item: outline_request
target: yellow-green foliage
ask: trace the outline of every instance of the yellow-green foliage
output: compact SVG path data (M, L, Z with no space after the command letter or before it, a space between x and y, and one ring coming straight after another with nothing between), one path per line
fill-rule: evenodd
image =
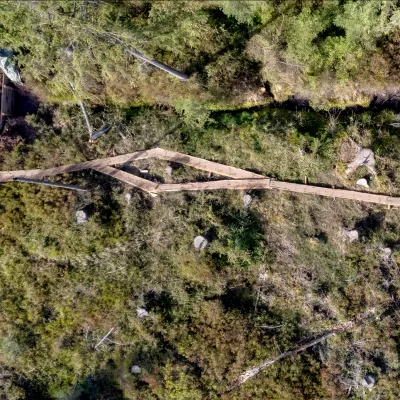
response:
M8 183L0 189L0 321L0 366L7 375L0 391L5 398L153 398L200 399L205 397L295 399L342 398L349 391L358 397L359 372L377 374L378 382L374 392L388 398L397 392L397 352L398 318L392 307L399 285L397 245L400 241L399 212L345 201L286 193L251 191L252 205L245 211L242 192L171 193L154 198L90 171L59 177L92 188L91 196L19 183ZM398 169L396 134L386 127L393 113L345 116L271 109L255 112L215 113L201 124L186 123L184 117L170 111L107 108L100 112L90 110L93 120L114 122L114 128L96 144L87 144L85 126L77 106L41 110L38 116L29 118L38 135L32 144L22 143L13 153L3 154L3 167L35 168L99 157L110 152L125 153L158 145L288 180L345 184L333 170L340 160L336 153L343 140L365 138L362 144L376 150L378 176L390 183L400 179L390 171ZM228 391L240 373L254 366L374 307L379 310L380 320L374 319L344 335L339 335L293 359L278 363L232 392ZM172 177L165 174L166 162L143 161L136 166L149 169L154 178L177 182L209 178L199 171L173 165ZM74 211L90 203L93 212L87 224L76 225ZM211 244L202 253L192 248L193 237L207 234ZM360 233L360 242L346 243L341 232L356 227ZM390 262L382 261L380 246L389 246L395 250ZM150 317L138 318L137 307L146 308ZM94 348L112 327L114 332L100 346ZM140 365L141 374L130 374L131 365ZM129 204L124 197L128 191L133 195Z

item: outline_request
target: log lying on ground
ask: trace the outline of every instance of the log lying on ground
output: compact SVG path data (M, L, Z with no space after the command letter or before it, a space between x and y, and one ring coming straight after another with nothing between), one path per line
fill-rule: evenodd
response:
M187 81L190 77L184 73L173 68L163 63L148 57L132 47L126 44L114 34L110 32L97 32L91 28L87 27L85 28L97 37L115 45L119 45L127 52L136 58L144 61L183 81Z
M292 350L282 353L278 356L272 359L266 361L261 364L247 370L242 374L241 374L232 387L232 389L240 386L249 379L253 377L259 373L263 370L277 362L292 356L294 356L301 352L302 352L311 347L336 334L336 331L330 331L315 339L308 342L307 343Z
M239 376L233 384L231 390L238 387L259 373L263 370L277 362L296 355L321 342L337 334L346 332L353 328L364 324L379 312L378 308L374 307L364 312L359 314L352 320L335 325L329 330L321 334L317 337L296 348L280 354L279 356L275 357L247 370Z
M21 178L15 178L14 181L33 184L37 184L41 185L46 186L61 188L70 190L81 191L87 192L89 189L84 187L73 185L65 184L58 182L47 181L34 179L23 178L19 177Z
M189 79L189 76L179 71L172 68L167 65L156 60L151 59L147 57L141 53L130 46L126 46L121 42L121 46L128 52L135 57L144 61L164 71L171 75L172 75L181 80L186 81Z

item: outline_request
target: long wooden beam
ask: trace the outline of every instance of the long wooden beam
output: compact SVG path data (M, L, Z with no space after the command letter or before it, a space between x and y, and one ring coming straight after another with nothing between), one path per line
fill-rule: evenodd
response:
M58 175L58 174L74 172L86 169L94 169L98 167L123 164L132 162L143 159L156 158L171 161L214 173L214 174L238 179L247 178L266 178L262 175L256 174L252 172L206 160L177 152L165 150L160 148L156 148L144 151L140 151L133 153L89 161L46 169L23 170L9 171L0 171L0 182L11 181L18 177L22 177L36 179L40 179L44 177Z
M41 179L44 177L52 176L60 174L74 172L82 170L105 166L129 163L137 160L151 158L154 156L154 149L151 150L143 151L112 157L83 162L75 164L71 164L47 169L21 170L11 171L4 171L0 172L0 182L5 182L14 180L15 178L22 177L36 179Z
M264 179L265 176L241 169L234 167L210 161L200 158L188 155L173 151L165 150L161 148L155 148L153 153L156 158L186 165L198 169L213 173L215 174L233 178L236 179L243 179L250 178L248 179L259 178Z
M139 188L149 193L153 193L157 192L158 184L142 178L138 177L134 175L120 170L109 166L99 166L97 167L92 167L92 169L107 175L138 188Z
M262 189L271 189L271 179L267 178L262 179L252 179L222 180L203 182L197 182L177 184L161 184L156 188L157 193L163 192L180 191L190 191L211 190L226 189L239 190Z
M312 194L334 198L340 198L371 203L382 204L390 206L400 206L400 197L395 197L383 195L369 193L349 190L328 188L292 183L272 180L271 183L271 189L285 190L287 191L306 194Z
M22 179L29 180L40 179L49 176L77 171L90 168L150 193L157 193L186 190L210 190L227 189L238 190L261 189L275 189L307 194L311 194L334 198L340 198L371 203L382 204L389 206L400 206L400 197L394 197L364 192L313 186L287 182L279 182L252 172L172 151L159 148L148 150L74 164L66 165L48 169L9 171L0 172L0 182L4 182ZM110 165L124 164L138 160L152 158L167 160L186 165L222 176L234 178L234 180L226 180L173 184L164 184L152 182L112 167Z
M224 189L239 190L262 189L275 189L288 191L297 193L318 195L323 197L340 198L378 204L383 204L389 206L400 206L400 197L393 197L389 196L349 190L337 189L320 187L316 186L277 181L267 178L262 179L246 179L222 180L207 182L198 182L178 184L160 184L156 189L156 193L176 191L189 191L212 190Z

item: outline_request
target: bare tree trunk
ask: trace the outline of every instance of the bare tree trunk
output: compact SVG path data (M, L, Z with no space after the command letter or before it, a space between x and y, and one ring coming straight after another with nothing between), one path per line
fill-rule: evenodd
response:
M14 179L14 181L41 185L46 186L56 187L66 189L80 191L89 191L89 189L84 187L73 185L65 184L58 182L54 182L35 179L24 178L20 177L19 179L18 177Z
M231 390L240 386L249 379L261 372L261 371L279 361L298 354L332 336L336 334L345 332L358 325L364 324L366 319L370 318L378 312L378 308L372 308L358 315L354 320L335 325L328 331L316 338L296 348L280 354L278 357L266 361L254 367L247 370L239 376L233 384Z
M239 377L235 382L232 389L237 387L241 385L249 379L256 375L266 368L270 366L276 362L284 359L298 354L332 336L336 334L336 331L329 331L323 335L318 338L308 342L301 346L294 349L281 354L277 357L266 361L259 365L254 367L247 370L242 374Z
M161 62L152 59L144 55L132 47L127 45L120 39L113 34L109 32L97 32L93 28L87 27L85 28L91 32L91 33L104 40L110 43L117 44L121 46L128 52L135 57L144 61L166 72L171 75L172 75L181 80L186 81L189 79L189 76L184 73L173 68ZM109 39L105 39L105 35L107 38Z
M95 345L94 349L97 349L100 344L102 344L114 330L116 328L112 327L106 335Z
M181 80L186 81L189 79L189 76L162 63L156 60L153 60L147 57L133 48L129 46L124 45L121 43L125 50L135 57L145 61L150 64L176 77Z
M89 134L89 140L91 140L92 136L93 128L90 122L89 116L88 115L87 110L83 102L81 101L79 101L80 106L82 110L86 123L88 128Z

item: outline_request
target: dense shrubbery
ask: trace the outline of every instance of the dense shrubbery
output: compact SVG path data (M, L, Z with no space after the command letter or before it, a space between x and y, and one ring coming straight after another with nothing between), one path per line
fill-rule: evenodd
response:
M391 399L398 393L398 313L400 220L398 210L331 199L285 193L253 191L251 209L244 209L242 192L171 193L152 198L91 170L55 178L89 187L92 193L84 195L14 182L0 186L0 396L5 399L174 399L235 398L304 399L368 397L360 382L367 372L378 378L372 396ZM370 179L373 191L400 194L399 142L396 113L371 111L358 113L291 111L276 107L255 111L218 111L268 103L273 97L280 101L296 94L323 108L364 102L386 85L397 85L399 77L398 43L400 14L394 1L220 1L24 1L0 2L2 46L12 46L28 87L49 103L27 119L33 132L27 137L15 138L14 150L1 153L1 169L42 168L160 146L255 171L282 180L350 187L367 171L345 176L347 143L374 149L378 173ZM375 307L376 317L295 357L274 365L236 390L229 391L241 372ZM210 179L204 172L172 164L172 175L166 174L164 161L141 160L134 171L147 170L152 178L171 182ZM129 56L115 39L192 76L186 84ZM89 144L86 126L76 101L85 100L94 126L110 123L112 129L97 142ZM201 253L193 249L192 239L199 234L208 236L211 245ZM76 224L75 211L84 207L91 211L88 223ZM347 243L341 232L357 227L361 240ZM388 245L394 250L391 258L383 258L381 248ZM150 317L139 318L137 308L146 308ZM94 348L112 327L114 332L100 345ZM141 366L140 374L131 373L132 364Z
M111 102L119 104L161 104L196 109L200 105L213 109L229 108L269 102L268 93L262 93L265 82L277 100L282 101L293 95L308 99L321 108L369 103L373 94L396 88L399 83L397 68L396 53L400 14L395 0L346 2L332 1L319 3L311 0L299 3L287 0L276 3L271 1L165 1L83 2L72 0L43 1L16 1L1 4L2 16L1 32L3 45L14 49L29 86L57 101L75 101L68 82L74 84L79 97L97 103ZM150 56L191 75L190 82L184 83L130 56L120 43L134 47Z
M1 246L1 351L0 364L4 374L3 396L7 398L163 398L246 397L282 399L331 397L340 399L347 393L358 395L361 374L374 373L380 378L375 392L388 398L397 388L397 332L396 299L398 287L398 264L382 262L378 247L399 243L398 210L384 210L349 202L286 194L254 192L250 211L243 210L242 194L229 192L163 195L153 200L134 190L129 205L124 198L127 189L117 182L88 171L62 178L93 188L91 196L82 197L62 190L8 183L1 190L0 202ZM38 134L32 143L23 143L11 153L3 155L3 167L40 167L102 156L114 151L121 153L158 145L251 169L285 180L331 182L338 177L331 171L341 163L335 151L344 139L364 140L363 145L374 147L383 189L395 178L386 171L398 169L398 162L391 158L395 134L382 124L394 117L391 113L344 116L332 120L332 115L271 109L252 113L214 113L203 128L186 123L173 111L106 109L91 116L97 120L114 120L114 128L95 145L87 144L85 127L76 107L58 107L52 112L48 109L29 119ZM248 368L372 307L380 309L379 321L369 323L291 360L275 365L234 392L227 392L239 374ZM147 162L139 166L150 170L152 174L176 181L201 178L202 173L173 165L173 179L165 175L165 162ZM93 212L88 224L76 225L73 212L90 202ZM356 244L344 243L340 230L357 226L363 238ZM207 234L212 243L202 254L192 248L192 239L198 234ZM113 326L116 330L96 351L94 347ZM138 319L136 307L147 308L150 318ZM134 364L142 367L139 375L129 373Z

